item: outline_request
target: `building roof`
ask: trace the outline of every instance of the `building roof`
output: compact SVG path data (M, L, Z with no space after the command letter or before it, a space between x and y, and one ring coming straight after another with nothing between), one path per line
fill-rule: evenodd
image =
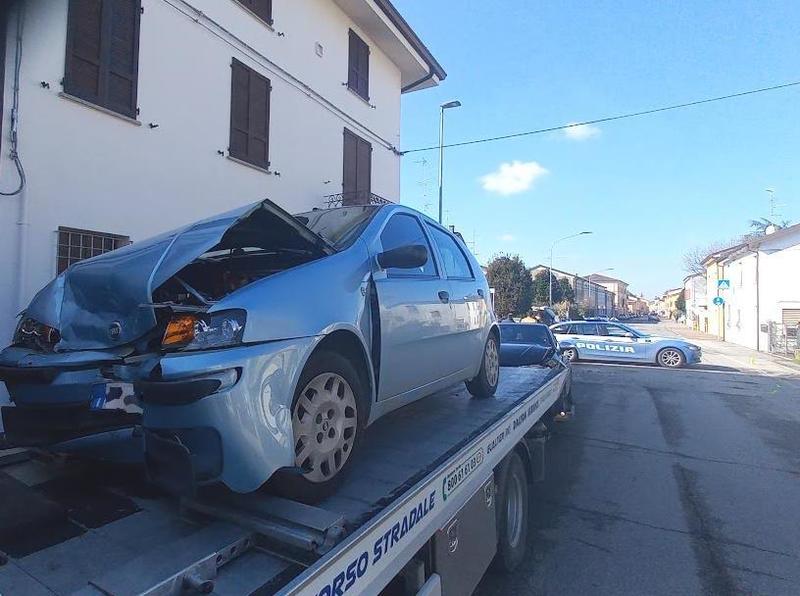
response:
M446 72L390 0L333 0L341 8L400 69L402 92L408 92L434 86L447 77Z
M552 267L552 271L556 277L560 275L566 277L581 279L586 281L592 285L597 286L612 294L615 292L612 292L603 286L587 278L588 277L581 276L575 273L566 272ZM539 264L535 266L528 269L532 273L535 271L551 269L550 267L542 264Z
M618 283L626 285L626 286L630 284L620 279L607 276L601 274L596 273L584 277L589 280L594 282L611 283Z
M726 248L713 252L706 256L702 263L706 267L710 264L721 260L725 258L732 253L737 251L746 245L746 243L740 243L740 244Z

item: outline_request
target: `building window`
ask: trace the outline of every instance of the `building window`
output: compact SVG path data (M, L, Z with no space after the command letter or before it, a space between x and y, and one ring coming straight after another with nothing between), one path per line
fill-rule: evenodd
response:
M245 7L256 16L263 21L270 25L273 25L272 10L272 0L238 0L236 1Z
M369 47L353 30L349 30L349 61L348 80L347 87L353 91L364 99L369 101Z
M269 132L271 84L269 80L234 58L232 62L231 115L229 155L233 157L262 168L269 168Z
M343 166L342 205L344 206L370 203L371 187L371 161L372 147L370 143L344 128Z
M66 93L132 118L136 118L139 31L141 7L141 0L70 0L68 22L66 62L64 89Z
M126 245L130 244L130 238L126 236L64 227L58 227L57 273L60 274L73 264L79 261L106 253Z

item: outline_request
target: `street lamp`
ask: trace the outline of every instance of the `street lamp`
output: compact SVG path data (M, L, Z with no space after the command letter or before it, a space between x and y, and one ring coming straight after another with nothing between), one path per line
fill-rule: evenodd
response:
M558 239L551 245L550 252L549 282L549 306L552 307L552 287L553 275L552 271L553 265L553 257L554 247L561 241L584 235L587 235L593 233L590 231L583 231L578 233L563 237Z
M439 196L438 207L438 222L442 225L443 201L443 163L444 141L444 112L448 109L461 107L461 102L456 100L444 103L440 107L440 119L439 142L439 160L438 183L438 192Z

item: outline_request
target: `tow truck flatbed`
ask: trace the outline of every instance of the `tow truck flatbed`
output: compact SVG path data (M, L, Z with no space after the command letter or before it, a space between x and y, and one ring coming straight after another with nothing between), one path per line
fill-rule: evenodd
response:
M308 594L379 593L481 488L501 461L537 424L563 394L568 376L564 367L531 367L502 370L500 386L494 399L475 400L459 385L407 406L383 418L367 429L362 448L335 494L312 508L262 493L239 495L214 489L195 500L181 502L156 491L127 469L99 468L70 460L50 459L36 453L0 452L0 491L4 485L8 496L27 504L21 514L0 515L0 551L6 553L6 564L0 567L0 595L78 594L175 594L210 591L216 594Z

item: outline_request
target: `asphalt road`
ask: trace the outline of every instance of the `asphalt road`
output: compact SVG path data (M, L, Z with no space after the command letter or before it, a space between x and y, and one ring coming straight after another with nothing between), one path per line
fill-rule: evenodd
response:
M709 362L690 369L673 371L647 366L577 364L573 380L577 418L560 426L548 446L548 479L533 488L528 558L510 577L489 573L478 588L477 595L542 594L745 594L800 595L800 375L781 365L766 367L754 356L722 342L703 341ZM651 331L665 334L669 329L659 328Z

